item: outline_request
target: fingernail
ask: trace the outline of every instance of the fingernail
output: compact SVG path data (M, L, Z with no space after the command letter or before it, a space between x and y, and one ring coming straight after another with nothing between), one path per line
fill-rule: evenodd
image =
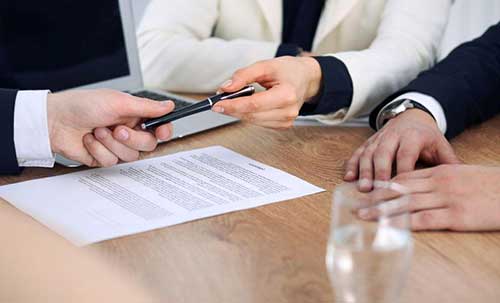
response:
M171 134L170 132L166 132L161 138L158 138L162 141L166 141L170 139L171 138Z
M117 135L117 139L123 141L125 141L129 139L129 134L127 130L123 129L119 131Z
M173 103L172 101L163 101L161 102L160 102L162 106L167 107L171 106Z
M371 181L367 179L362 179L359 181L359 185L361 189L367 189L371 188Z
M224 108L220 107L215 107L214 106L213 111L218 113L222 113L224 112Z
M354 173L351 171L349 171L345 176L346 179L352 179L354 177Z
M221 86L221 88L226 88L230 87L233 83L233 82L232 80L228 80L224 82Z
M94 140L92 135L88 135L84 137L84 140L87 145L88 145L92 144Z
M107 137L107 133L105 129L99 128L95 130L95 135L97 139L102 140L106 138Z
M366 209L362 209L358 211L358 216L363 219L368 219L369 217L370 211Z

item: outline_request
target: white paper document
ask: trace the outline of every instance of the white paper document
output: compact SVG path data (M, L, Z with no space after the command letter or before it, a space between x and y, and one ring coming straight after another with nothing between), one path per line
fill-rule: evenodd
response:
M291 175L243 156L220 146L215 146L137 162L106 169L96 169L60 176L14 184L0 187L0 196L18 208L77 245L85 245L109 239L165 227L189 221L260 206L322 192L323 190Z

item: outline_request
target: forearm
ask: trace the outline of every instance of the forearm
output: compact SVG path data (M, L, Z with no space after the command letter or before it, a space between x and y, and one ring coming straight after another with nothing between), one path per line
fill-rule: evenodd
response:
M145 15L138 31L138 41L142 66L145 82L147 86L183 92L195 92L204 93L213 92L238 69L249 65L261 60L270 59L275 56L279 46L278 42L261 41L253 38L239 39L235 36L230 40L214 37L215 30L221 21L221 4L219 0L153 0L147 9ZM256 37L259 35L250 35L247 37Z
M367 114L382 100L401 88L415 77L421 71L433 65L435 60L439 43L446 24L450 5L450 0L428 1L397 1L388 1L377 36L370 47L365 50L331 54L344 63L352 80L353 86L352 101L345 118L352 118Z
M140 37L140 54L145 82L148 87L155 87L180 92L207 93L213 92L237 70L262 60L274 58L278 47L279 43L261 41L241 40L226 41L218 38L210 38L199 40L185 35L160 33L149 33L149 37Z
M452 138L471 125L485 121L500 112L500 24L488 30L485 35L474 41L464 44L456 49L433 69L423 73L404 90L417 91L432 96L441 103L447 118L448 128L447 137Z

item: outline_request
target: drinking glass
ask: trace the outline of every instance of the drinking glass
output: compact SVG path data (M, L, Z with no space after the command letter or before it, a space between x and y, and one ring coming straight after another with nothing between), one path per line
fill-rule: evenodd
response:
M394 303L399 302L400 294L409 269L413 248L411 233L409 229L409 216L408 209L409 197L403 187L396 183L376 181L372 192L360 192L357 183L348 183L338 186L334 193L333 200L331 228L326 260L329 277L335 292L336 302L349 303Z

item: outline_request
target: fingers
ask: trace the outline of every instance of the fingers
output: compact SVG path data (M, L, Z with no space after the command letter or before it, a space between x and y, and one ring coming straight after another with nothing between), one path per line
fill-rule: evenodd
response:
M116 140L113 136L112 131L107 128L99 128L94 131L94 137L105 147L119 159L125 162L132 162L138 160L140 155L139 151L138 151L127 146Z
M396 216L406 211L410 211L410 226L413 231L445 230L452 226L452 216L450 210L447 208L439 208L440 203L436 203L432 200L426 201L427 205L414 203L416 204L408 207L411 207L407 210L399 204L388 205L384 210L380 208L365 209L358 211L358 216L364 220L375 220L381 217L382 212L386 216ZM419 212L418 209L424 209Z
M160 141L164 142L169 141L173 134L173 128L172 124L165 124L167 125L163 125L157 128L155 131L156 138Z
M416 179L424 179L429 178L433 175L436 168L434 167L432 168L424 169L413 171L406 173L398 175L393 181L397 183L399 183L403 181L401 180Z
M438 143L438 151L437 151L439 159L439 163L437 164L461 164L461 162L457 156L455 152L449 142L444 139Z
M375 186L376 188L371 192L367 196L360 204L358 208L368 208L397 198L402 196L402 190L392 187L379 187ZM397 183L404 188L403 190L409 194L413 195L434 192L435 186L432 179L407 179L401 181Z
M366 142L365 144L358 148L353 155L348 161L346 165L346 174L344 178L344 181L349 182L355 181L358 177L359 173L359 164L361 156L363 153L366 146Z
M395 216L407 212L411 214L416 212L442 208L446 206L446 203L437 195L433 193L426 193L422 194L418 194L412 195L409 201L401 197L395 197L390 200L381 200L385 202L368 208L359 209L358 213L359 217L364 220L374 220L384 216Z
M238 90L249 84L256 83L266 82L268 80L271 73L271 65L270 61L262 61L254 64L248 67L241 69L234 73L231 79L227 81L221 86L220 90L224 92L233 92Z
M222 112L228 115L231 115L239 118L246 114L264 112L276 109L281 109L289 107L293 107L296 109L295 114L298 115L298 108L297 103L298 99L294 92L294 88L287 85L279 85L281 86L276 86L264 92L261 92L249 97L244 97L233 100L220 101L214 108L214 111L221 113Z
M86 148L85 143L85 138L87 137L83 137L81 144L83 144L77 148L66 151L61 151L60 154L68 159L75 161L89 167L98 167L99 163L93 158ZM88 134L92 137L88 140L95 140L91 134Z
M421 193L429 193L433 191L434 191L436 185L434 184L434 180L431 179L433 178L423 178L419 179L415 178L411 179L403 179L398 177L392 180L394 181L394 182L399 184L405 188L408 192L412 194Z
M162 116L167 114L174 110L175 106L172 101L166 101L160 102L142 98L134 97L130 96L130 100L129 98L128 101L118 105L117 112L122 114L124 116L131 118L154 118Z
M373 180L386 181L390 180L392 172L392 167L397 149L399 144L399 136L395 135L389 135L379 132L371 137L362 147L358 148L346 165L346 174L343 180L350 182L355 180L359 177L361 190L366 191L371 191Z
M384 136L374 153L373 161L375 172L375 180L384 181L390 180L392 173L392 168L395 157L399 144L399 137L395 135Z
M101 167L110 167L115 165L118 163L119 159L111 152L91 134L86 134L83 139L84 145L89 153ZM94 166L95 162L88 166Z
M423 140L419 140L415 138L405 138L401 143L397 152L397 173L400 174L409 172L414 170L417 162L420 156L424 144Z
M439 209L427 210L415 213L410 216L411 228L415 231L443 230L450 229L452 222L452 217L449 209Z
M158 139L152 134L148 132L135 130L130 128L126 126L117 126L113 132L113 136L117 141L130 148L137 151L152 151L157 148L158 143ZM161 130L157 130L160 132L165 132L169 128L162 127Z
M373 172L374 168L373 163L373 156L378 146L378 141L368 145L363 152L360 159L359 166L359 187L360 191L365 192L372 190L373 186Z
M99 128L94 131L94 135L89 134L84 137L84 144L90 155L100 166L109 167L117 164L121 160L125 162L130 162L138 160L140 155L140 151L151 151L155 149L159 140L168 140L172 132L171 125L164 125L156 130L157 137L147 132L134 130L126 126L118 126L113 132L106 128Z

